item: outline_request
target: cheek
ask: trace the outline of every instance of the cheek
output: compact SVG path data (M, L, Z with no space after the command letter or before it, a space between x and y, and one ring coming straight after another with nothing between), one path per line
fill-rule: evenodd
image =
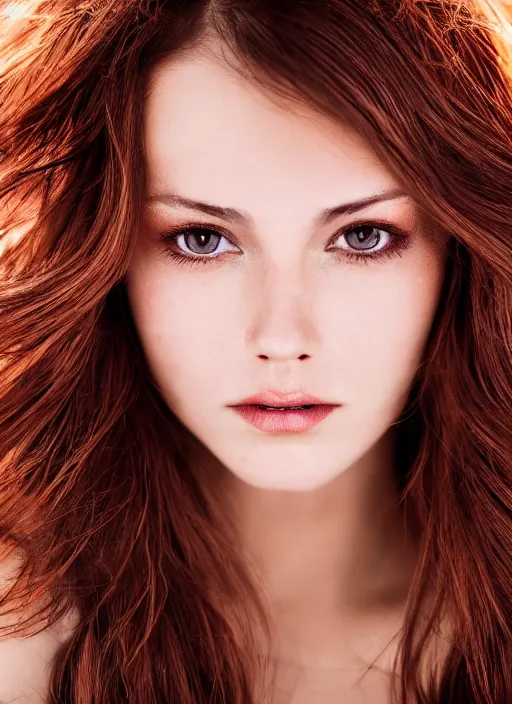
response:
M328 327L329 345L336 357L332 362L341 383L340 394L346 390L347 397L354 400L362 407L371 405L374 410L381 408L383 412L400 413L423 357L439 300L442 281L442 270L438 268L420 271L411 269L370 281L351 297L351 301L333 316Z
M242 329L243 321L232 294L233 288L231 284L219 282L214 286L203 276L204 286L199 271L196 280L192 283L193 272L180 272L160 264L141 264L136 268L132 268L126 279L127 292L136 327L151 371L157 382L165 392L166 399L176 405L178 396L194 394L199 390L205 391L205 385L218 385L230 365L238 339L235 334Z

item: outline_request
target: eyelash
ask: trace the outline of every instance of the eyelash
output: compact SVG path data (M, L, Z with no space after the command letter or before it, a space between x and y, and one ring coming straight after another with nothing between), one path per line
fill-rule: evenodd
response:
M385 231L392 239L386 247L372 254L349 253L348 251L337 248L332 250L343 258L358 264L366 265L377 260L381 261L385 258L393 258L401 255L412 245L410 235L404 231L389 223L369 221L359 223L337 231L330 240L334 242L344 235L362 228L367 228ZM192 222L177 226L168 231L161 233L158 238L164 246L164 252L166 256L180 264L192 266L199 265L209 265L211 260L218 260L231 252L226 252L216 255L212 253L203 255L189 254L171 248L177 246L177 240L179 236L186 235L198 230L204 230L223 237L233 244L228 236L218 226L200 222Z

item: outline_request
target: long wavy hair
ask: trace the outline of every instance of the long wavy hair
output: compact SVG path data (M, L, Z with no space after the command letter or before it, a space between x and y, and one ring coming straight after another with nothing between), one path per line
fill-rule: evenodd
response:
M20 570L0 600L2 616L17 614L16 623L2 626L1 639L46 629L75 608L80 617L53 661L48 702L91 704L246 704L253 701L266 663L260 638L269 636L267 611L228 526L190 461L195 439L165 404L150 376L127 302L124 279L135 244L145 190L143 111L152 72L160 63L219 38L238 73L279 100L294 101L357 130L416 201L436 231L449 237L449 257L441 299L423 360L397 428L397 484L419 540L420 551L393 670L393 697L404 704L500 704L512 701L512 323L512 35L508 7L482 0L18 0L0 8L0 543L3 557L21 554ZM421 677L431 642L449 614L446 656Z

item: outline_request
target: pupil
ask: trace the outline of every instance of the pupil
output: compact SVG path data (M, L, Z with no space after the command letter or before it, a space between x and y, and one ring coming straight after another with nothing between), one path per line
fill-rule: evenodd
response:
M370 249L378 243L380 237L376 228L369 226L362 226L349 232L346 237L347 240L350 245L362 245L364 246L358 248L363 250ZM350 242L350 238L355 234L355 242ZM368 230L371 236L372 232L374 237L368 237Z
M188 231L185 235L185 239L187 246L193 252L199 254L206 254L214 252L218 245L220 237L218 233L204 229L195 228Z

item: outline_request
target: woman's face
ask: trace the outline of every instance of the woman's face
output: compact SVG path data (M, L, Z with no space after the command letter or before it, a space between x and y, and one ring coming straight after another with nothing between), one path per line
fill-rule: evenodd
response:
M422 357L440 295L447 249L423 228L415 204L407 197L390 197L367 207L324 214L327 210L397 190L399 185L365 142L348 129L307 113L277 107L260 92L215 61L197 56L161 67L154 77L145 110L145 141L148 175L148 190L140 235L126 281L129 300L150 369L168 406L222 464L240 479L260 488L311 490L326 484L366 455L400 415ZM307 392L339 407L312 428L303 432L266 432L248 423L230 406L266 389ZM173 230L178 236L175 243L159 241L160 236ZM173 196L212 205L210 209L177 201ZM179 233L192 223L195 229Z

